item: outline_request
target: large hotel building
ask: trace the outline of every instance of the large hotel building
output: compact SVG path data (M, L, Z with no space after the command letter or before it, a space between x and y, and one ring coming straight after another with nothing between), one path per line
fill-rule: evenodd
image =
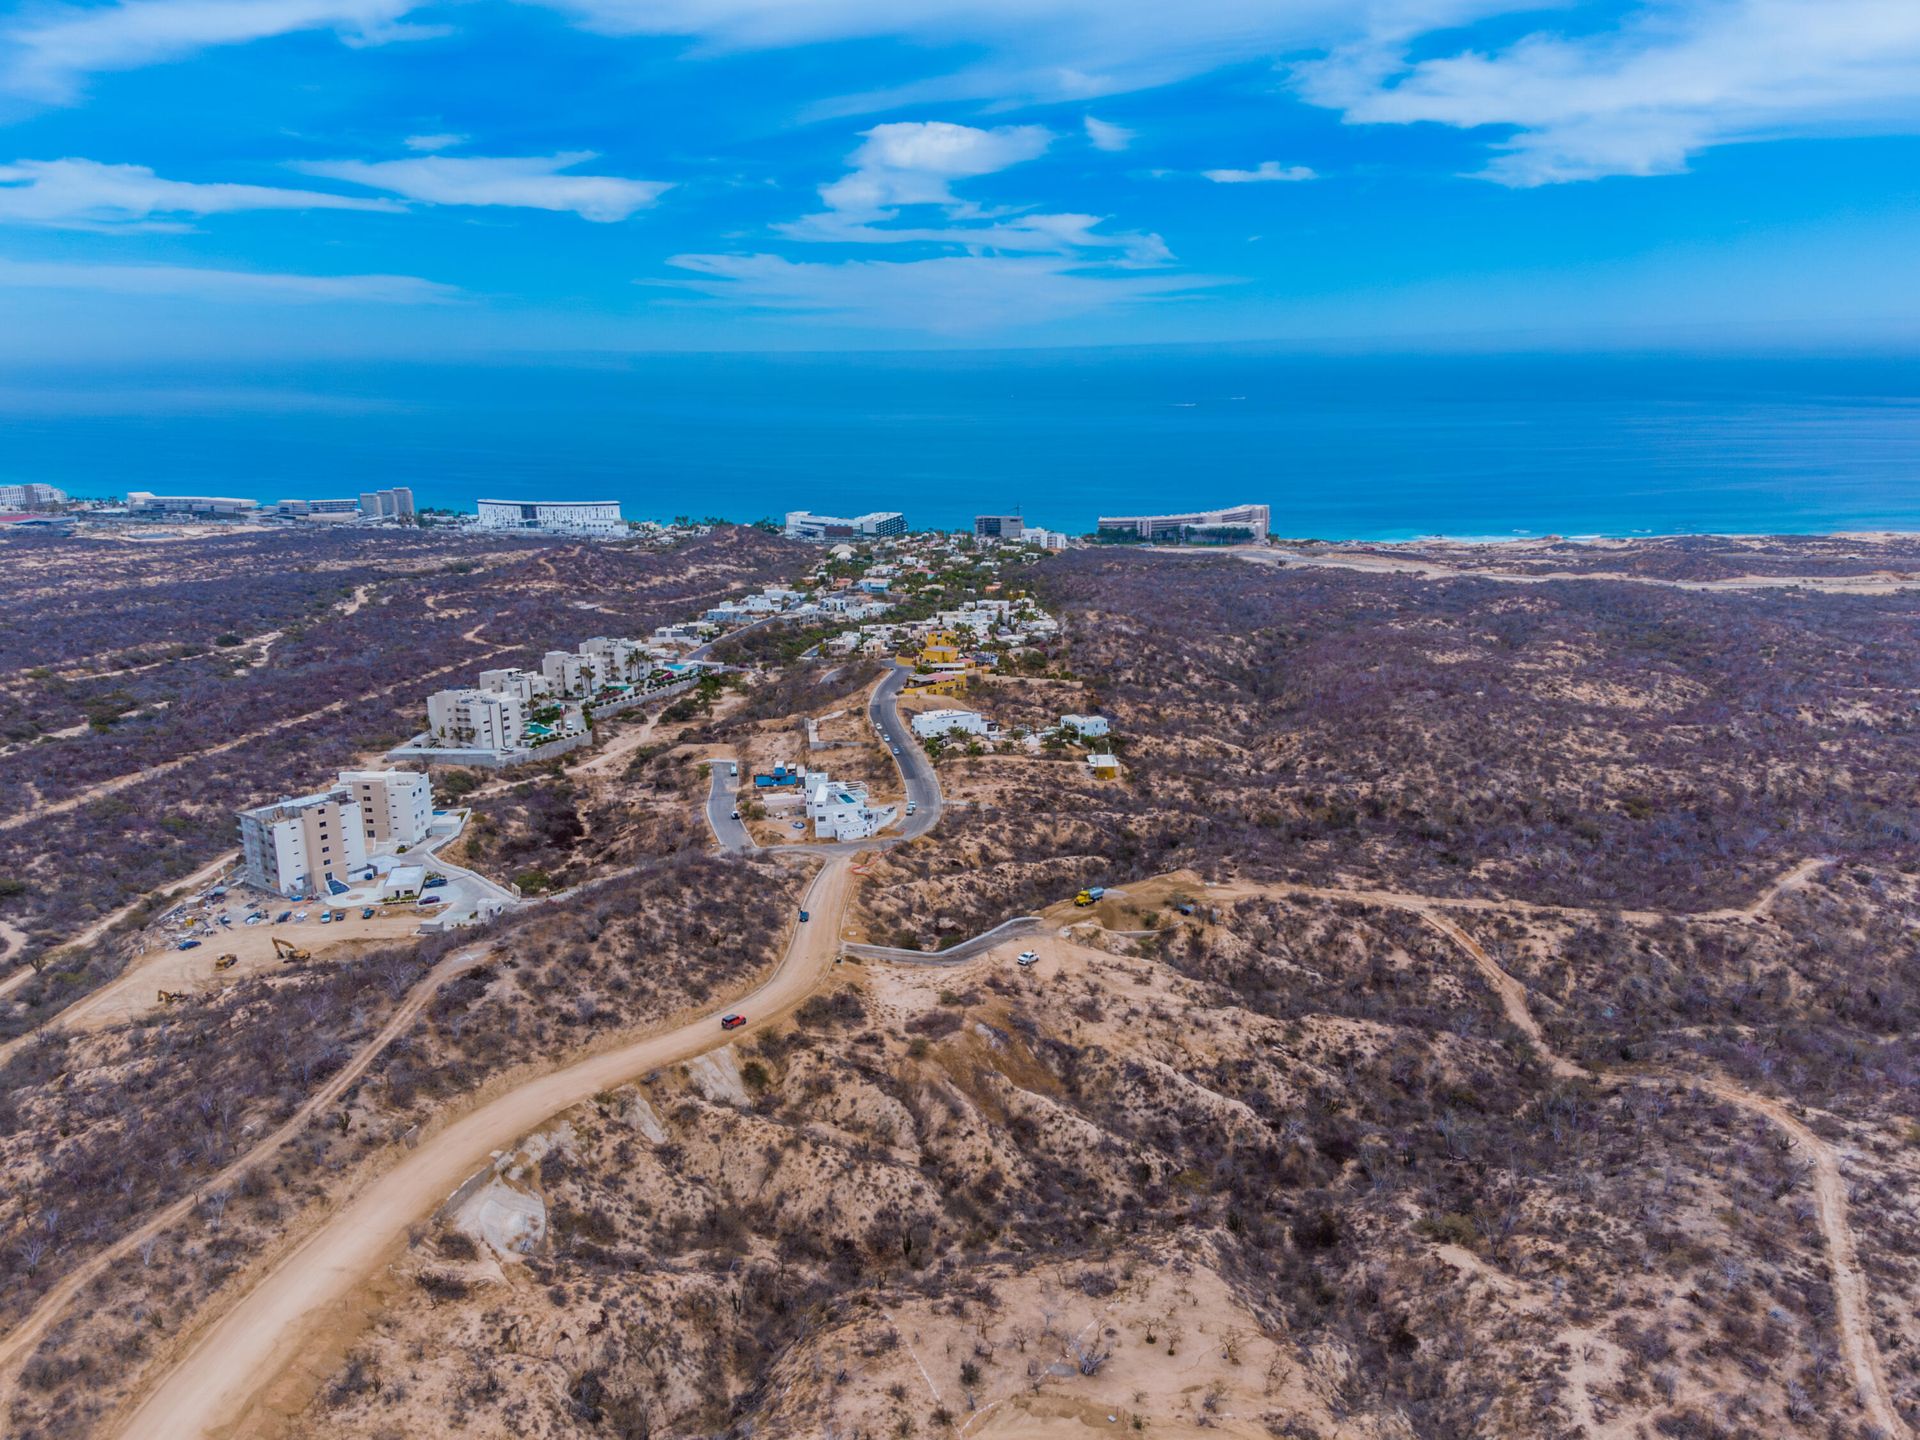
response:
M1258 504L1217 510L1179 514L1131 516L1103 516L1098 519L1098 536L1102 541L1116 542L1232 543L1244 541L1264 542L1269 534L1270 514L1268 505Z

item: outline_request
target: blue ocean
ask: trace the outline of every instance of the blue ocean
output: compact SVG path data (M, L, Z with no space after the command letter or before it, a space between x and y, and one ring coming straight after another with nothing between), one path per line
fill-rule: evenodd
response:
M407 483L421 504L469 510L477 498L619 499L630 518L761 518L800 508L836 513L899 508L914 525L963 525L977 512L1020 512L1034 524L1085 532L1098 514L1268 502L1281 535L1373 539L1920 528L1920 359L1896 356L1750 358L1718 355L1307 355L1242 348L775 355L546 356L468 364L316 363L0 375L0 480L44 480L83 496L121 495L133 489L312 499Z

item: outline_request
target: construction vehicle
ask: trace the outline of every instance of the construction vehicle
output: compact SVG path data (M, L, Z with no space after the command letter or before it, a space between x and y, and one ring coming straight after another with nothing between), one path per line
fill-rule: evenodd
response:
M1091 887L1080 891L1074 897L1074 904L1079 907L1087 907L1095 904L1104 897L1106 890L1102 887Z
M214 963L214 970L223 971L233 968L238 962L238 955L229 953L218 957Z
M166 1006L170 1006L191 998L189 992L175 992L161 989L157 992L159 1004Z
M276 955L283 960L291 962L309 960L311 956L308 950L298 947L278 936L272 936L272 942Z

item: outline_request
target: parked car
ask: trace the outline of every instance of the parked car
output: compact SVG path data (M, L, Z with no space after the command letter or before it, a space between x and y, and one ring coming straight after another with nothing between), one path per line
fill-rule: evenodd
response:
M364 906L361 912L361 919L370 919L376 914L375 907L371 906Z
M320 923L327 924L332 922L333 917L331 912L324 912L320 918Z
M724 1016L720 1022L723 1030L731 1031L745 1025L747 1019L744 1015L735 1013Z
M293 919L296 924L308 920L309 912L305 910L299 910L294 913Z
M1036 952L1028 951L1021 953L1017 958L1017 962L1020 966L1025 967L1035 964L1039 958Z
M196 939L185 939L180 941L177 948L184 951L199 947L202 942Z
M448 882L444 875L435 875L426 879L422 887L424 889L431 889L445 886Z
M435 895L424 895L416 902L422 906L437 905L443 903L443 898Z
M275 918L275 923L287 923L292 919L292 914L291 910L284 910Z

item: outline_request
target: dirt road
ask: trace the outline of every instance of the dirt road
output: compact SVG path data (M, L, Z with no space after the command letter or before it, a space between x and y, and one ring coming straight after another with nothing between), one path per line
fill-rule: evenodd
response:
M320 718L407 689L426 690L426 682L450 672L476 669L486 661L516 648L506 645L357 696L343 698L296 716L291 716L199 750L103 781L65 798L42 805L0 821L0 831L11 830L55 814L69 812L131 786Z
M420 980L378 1033L276 1129L189 1194L177 1200L73 1270L43 1296L32 1311L0 1341L0 1414L6 1413L19 1368L55 1320L91 1281L136 1250L142 1243L185 1219L202 1195L231 1187L246 1171L263 1162L303 1132L315 1116L338 1100L392 1041L407 1030L427 1004L444 985L486 959L493 949L489 941L449 953Z
M94 943L149 898L143 895L100 918L55 948L66 949ZM238 858L238 851L230 851L222 854L189 875L165 888L186 893L194 892L211 883ZM30 966L23 966L0 983L0 999L25 982L34 974Z
M236 1432L256 1413L277 1378L298 1361L309 1339L343 1317L355 1292L404 1244L407 1228L435 1209L502 1150L562 1111L648 1071L681 1062L742 1037L718 1030L718 1011L670 1031L634 1042L531 1081L465 1116L423 1143L341 1208L222 1314L202 1324L132 1414L106 1432L146 1440L186 1440ZM753 1029L767 1025L808 998L834 963L850 885L850 861L831 860L816 877L803 902L814 918L797 929L774 974L756 991L725 1009L745 1012Z

